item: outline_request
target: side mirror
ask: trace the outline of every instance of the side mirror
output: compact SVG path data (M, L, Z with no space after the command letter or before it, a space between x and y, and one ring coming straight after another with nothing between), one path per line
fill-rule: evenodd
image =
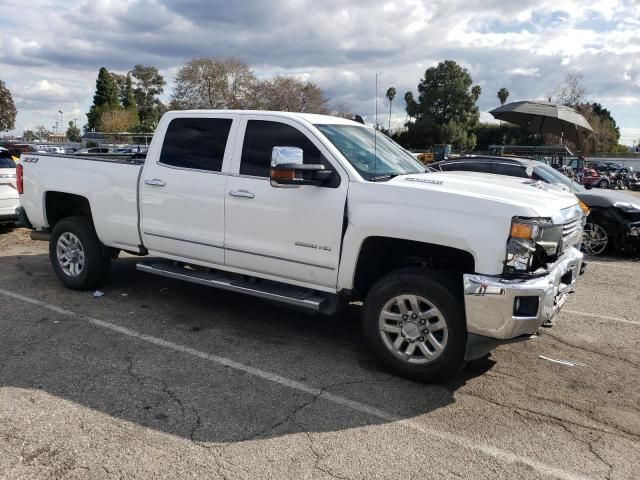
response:
M333 173L325 168L323 164L303 164L303 150L297 147L285 146L275 146L272 150L270 175L271 185L275 187L284 186L309 185L321 186L332 177Z

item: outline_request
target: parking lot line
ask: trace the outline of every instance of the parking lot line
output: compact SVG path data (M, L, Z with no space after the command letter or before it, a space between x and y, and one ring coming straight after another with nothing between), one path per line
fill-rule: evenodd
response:
M562 312L568 313L570 314L577 315L599 319L629 324L636 325L640 326L640 321L636 321L627 319L626 318L610 316L592 313L572 310L567 309L563 309Z
M446 442L452 443L471 451L489 456L503 463L524 464L542 474L565 480L589 479L589 477L544 463L536 460L492 445L479 442L472 438L463 436L450 432L431 428L413 420L406 419L394 414L363 403L330 393L322 389L235 361L228 358L207 353L160 338L149 335L109 322L82 315L54 305L4 289L0 289L0 294L8 297L44 308L59 314L81 319L94 326L112 331L145 342L179 352L258 377L283 386L318 397L318 398L388 422L395 422L413 430Z

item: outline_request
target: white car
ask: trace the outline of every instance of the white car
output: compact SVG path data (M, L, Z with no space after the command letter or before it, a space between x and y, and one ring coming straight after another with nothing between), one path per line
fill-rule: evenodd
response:
M146 157L22 155L18 175L22 204L21 221L36 230L31 237L49 240L52 268L62 283L72 289L93 289L104 279L119 250L153 258L139 261L140 271L246 294L329 315L349 302L362 301L362 340L382 365L403 376L429 381L455 374L467 360L478 358L498 345L528 339L556 316L581 273L583 256L576 247L581 243L583 213L574 195L527 180L466 172L430 173L405 150L369 126L336 117L284 112L199 110L168 112L159 124Z
M19 198L16 181L16 165L8 151L0 146L0 224L16 223L17 217L16 211L19 205Z

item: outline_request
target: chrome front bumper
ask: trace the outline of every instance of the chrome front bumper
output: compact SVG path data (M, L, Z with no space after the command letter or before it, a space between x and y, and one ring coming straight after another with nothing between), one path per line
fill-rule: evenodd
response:
M582 270L583 254L573 247L566 251L562 257L545 276L529 279L504 279L499 276L474 275L468 274L463 276L467 325L467 333L500 340L507 340L535 334L543 324L551 321L561 309L569 293L573 291L576 280ZM525 304L527 308L520 308Z

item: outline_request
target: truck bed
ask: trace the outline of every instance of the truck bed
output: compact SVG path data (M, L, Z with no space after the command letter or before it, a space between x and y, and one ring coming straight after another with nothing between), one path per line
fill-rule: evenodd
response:
M126 250L137 250L141 243L138 228L139 217L138 204L138 183L144 160L131 155L103 154L82 154L78 155L47 153L30 153L21 155L21 162L24 173L24 192L21 198L21 202L27 213L29 220L36 229L46 229L50 227L48 217L56 208L60 195L72 195L86 199L89 204L96 231L105 245Z
M22 155L29 156L36 155L40 157L46 156L47 157L54 157L72 159L77 159L116 163L122 163L140 165L145 163L146 153L128 154L97 154L89 153L71 154L49 153L30 153Z

